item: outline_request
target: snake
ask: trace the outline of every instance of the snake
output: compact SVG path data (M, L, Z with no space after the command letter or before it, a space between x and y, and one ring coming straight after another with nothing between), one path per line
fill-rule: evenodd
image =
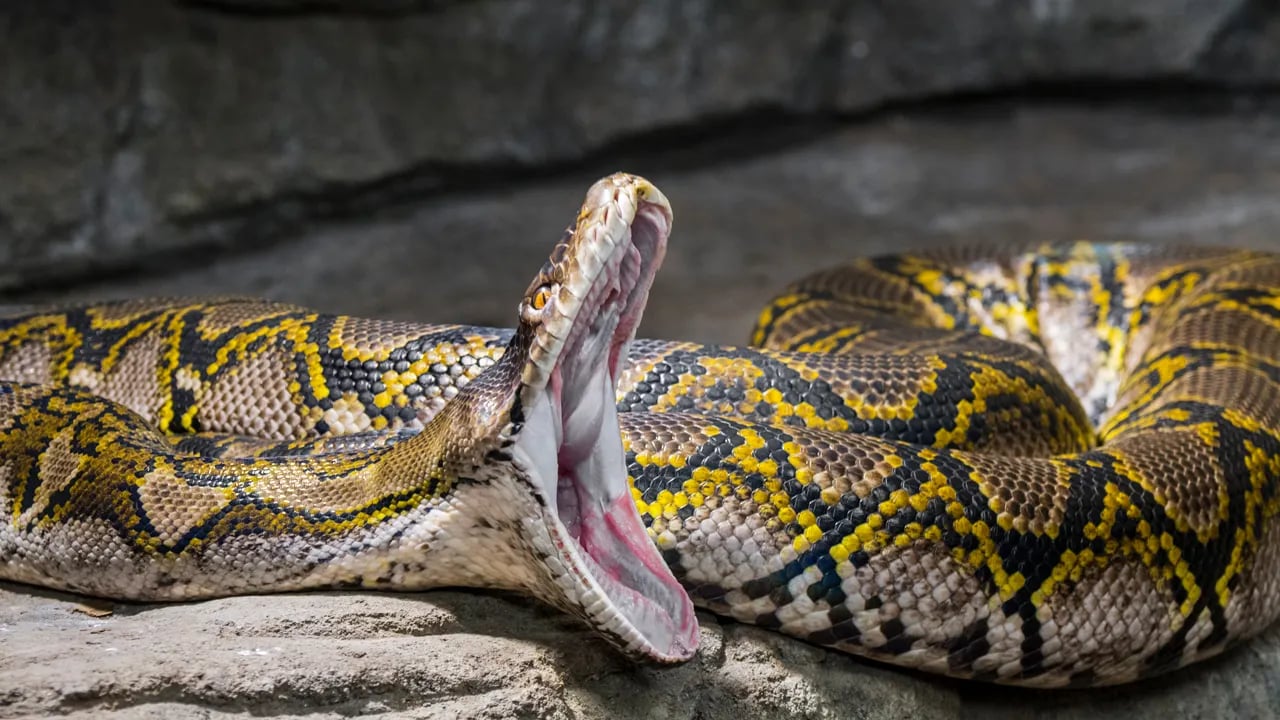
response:
M515 590L571 614L630 657L661 663L687 661L699 648L698 609L883 663L970 680L1048 688L1113 685L1164 673L1215 655L1269 627L1280 608L1280 255L1241 250L1086 241L1006 247L974 245L849 260L791 283L766 305L744 346L635 339L672 228L672 206L656 185L621 172L598 181L518 303L514 328L350 318L267 300L239 298L134 300L8 309L0 320L0 580L123 601L156 602L325 588L413 591L447 586Z

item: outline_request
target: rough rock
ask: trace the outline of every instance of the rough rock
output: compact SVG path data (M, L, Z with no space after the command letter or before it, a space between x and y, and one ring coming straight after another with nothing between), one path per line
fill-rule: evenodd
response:
M265 296L334 312L421 321L511 325L515 302L580 203L586 187L597 177L619 169L643 173L670 197L675 213L674 234L640 333L726 343L743 342L759 308L786 282L845 258L970 239L992 241L1117 239L1228 244L1280 249L1280 121L1270 103L1229 112L1167 112L1138 106L1080 107L981 103L937 112L889 116L871 123L855 123L766 154L756 150L766 140L752 135L696 151L657 152L575 170L560 176L450 196L358 222L325 223L303 237L249 253L207 253L180 267L25 295L18 300L69 300L113 296L228 295Z
M7 3L0 11L0 289L43 284L136 265L173 266L190 258L182 251L254 247L335 216L363 216L371 209L533 168L567 163L629 138L650 138L673 127L709 134L748 118L855 113L896 101L1074 82L1120 84L1139 92L1149 80L1250 88L1274 87L1279 75L1280 9L1264 0L1135 0L1124 4L1095 0L1005 0L788 3L714 0L597 1L225 0L175 2L58 0L46 3Z
M669 669L632 666L566 617L519 598L457 591L416 594L325 593L239 598L170 606L80 606L77 598L6 584L0 587L0 718L59 715L75 718L223 718L263 715L411 718L905 718L1036 718L1063 720L1277 717L1280 713L1280 627L1216 660L1155 680L1121 688L1047 693L967 684L894 670L702 614L702 650L693 662ZM757 306L776 286L802 272L862 253L981 239L1141 238L1157 242L1207 242L1280 249L1280 120L1266 108L1173 114L1135 107L1081 108L978 105L958 114L891 117L848 127L784 150L690 169L655 156L639 163L676 204L675 236L643 329L652 336L741 339ZM174 274L130 278L56 294L61 300L103 295L210 292L264 294L364 314L507 324L517 298L592 177L614 168L593 168L537 182L440 199L391 217L328 225L311 235L261 252L206 261Z
M0 585L0 718L52 715L74 718L215 718L286 715L314 720L355 716L397 718L681 718L711 720L754 718L1044 718L1262 718L1280 712L1280 631L1208 665L1134 687L1051 694L968 687L890 670L702 615L702 650L693 662L674 668L635 667L570 620L517 599L449 592L416 595L314 594L229 599L172 606L126 606L83 606L70 597Z

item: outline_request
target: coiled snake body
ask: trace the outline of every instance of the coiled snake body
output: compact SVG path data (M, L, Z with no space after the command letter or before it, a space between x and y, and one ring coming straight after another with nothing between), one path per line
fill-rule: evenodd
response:
M688 658L698 643L691 602L733 618L888 662L961 677L1043 686L1119 684L1210 656L1268 626L1280 604L1280 256L1249 252L1083 243L1010 252L962 250L861 260L794 283L765 308L748 348L632 339L672 219L666 198L642 178L620 175L601 180L521 303L515 330L362 320L261 301L132 301L12 313L0 323L0 578L116 598L158 600L331 586L409 589L454 585L515 588L576 614L631 654L669 661Z

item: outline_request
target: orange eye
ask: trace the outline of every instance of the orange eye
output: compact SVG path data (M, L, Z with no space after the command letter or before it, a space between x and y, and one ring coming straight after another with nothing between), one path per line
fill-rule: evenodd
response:
M551 290L549 286L541 286L531 300L531 307L536 310L542 310L550 300L551 296Z

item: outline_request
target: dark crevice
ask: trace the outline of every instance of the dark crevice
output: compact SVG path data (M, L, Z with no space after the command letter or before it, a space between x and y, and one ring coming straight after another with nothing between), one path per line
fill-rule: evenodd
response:
M540 164L505 162L467 164L423 163L369 182L347 184L335 183L313 192L286 192L249 203L168 219L171 230L186 241L182 246L149 248L145 256L74 259L50 268L43 265L25 268L21 286L0 289L0 302L43 291L51 291L91 279L96 282L155 272L160 269L208 263L210 256L252 251L293 240L323 223L347 221L413 209L420 203L528 185L591 169L602 175L620 169L643 173L663 169L691 169L730 159L737 160L781 150L820 137L838 124L834 118L805 118L763 108L730 118L713 120L705 124L665 129L622 140L584 158Z
M930 116L949 116L955 112L979 113L986 107L1003 113L1025 107L1125 108L1153 114L1191 116L1270 110L1280 107L1280 83L1254 83L1247 87L1226 86L1220 82L1181 75L1163 75L1131 80L1108 77L1081 76L1051 80L1041 80L917 97L901 98L868 111L844 116L847 120L871 120L890 114L906 114Z
M748 160L813 143L837 131L902 115L923 120L944 117L951 122L978 121L1036 107L1126 108L1134 111L1186 116L1268 112L1280 108L1280 85L1263 85L1244 91L1186 77L1170 77L1138 82L1082 77L1069 80L1023 84L919 97L901 97L866 110L843 112L826 109L802 114L775 106L758 106L729 115L705 117L688 124L658 128L615 140L579 157L536 163L513 161L467 164L424 162L366 183L333 183L317 191L287 192L244 204L169 219L170 230L185 244L168 248L152 248L143 256L67 261L55 267L24 267L20 286L0 289L0 300L11 300L33 292L57 290L77 281L119 279L164 268L205 263L211 256L252 251L293 240L322 225L409 211L424 202L511 189L568 176L609 173L620 169L650 175L713 167Z

